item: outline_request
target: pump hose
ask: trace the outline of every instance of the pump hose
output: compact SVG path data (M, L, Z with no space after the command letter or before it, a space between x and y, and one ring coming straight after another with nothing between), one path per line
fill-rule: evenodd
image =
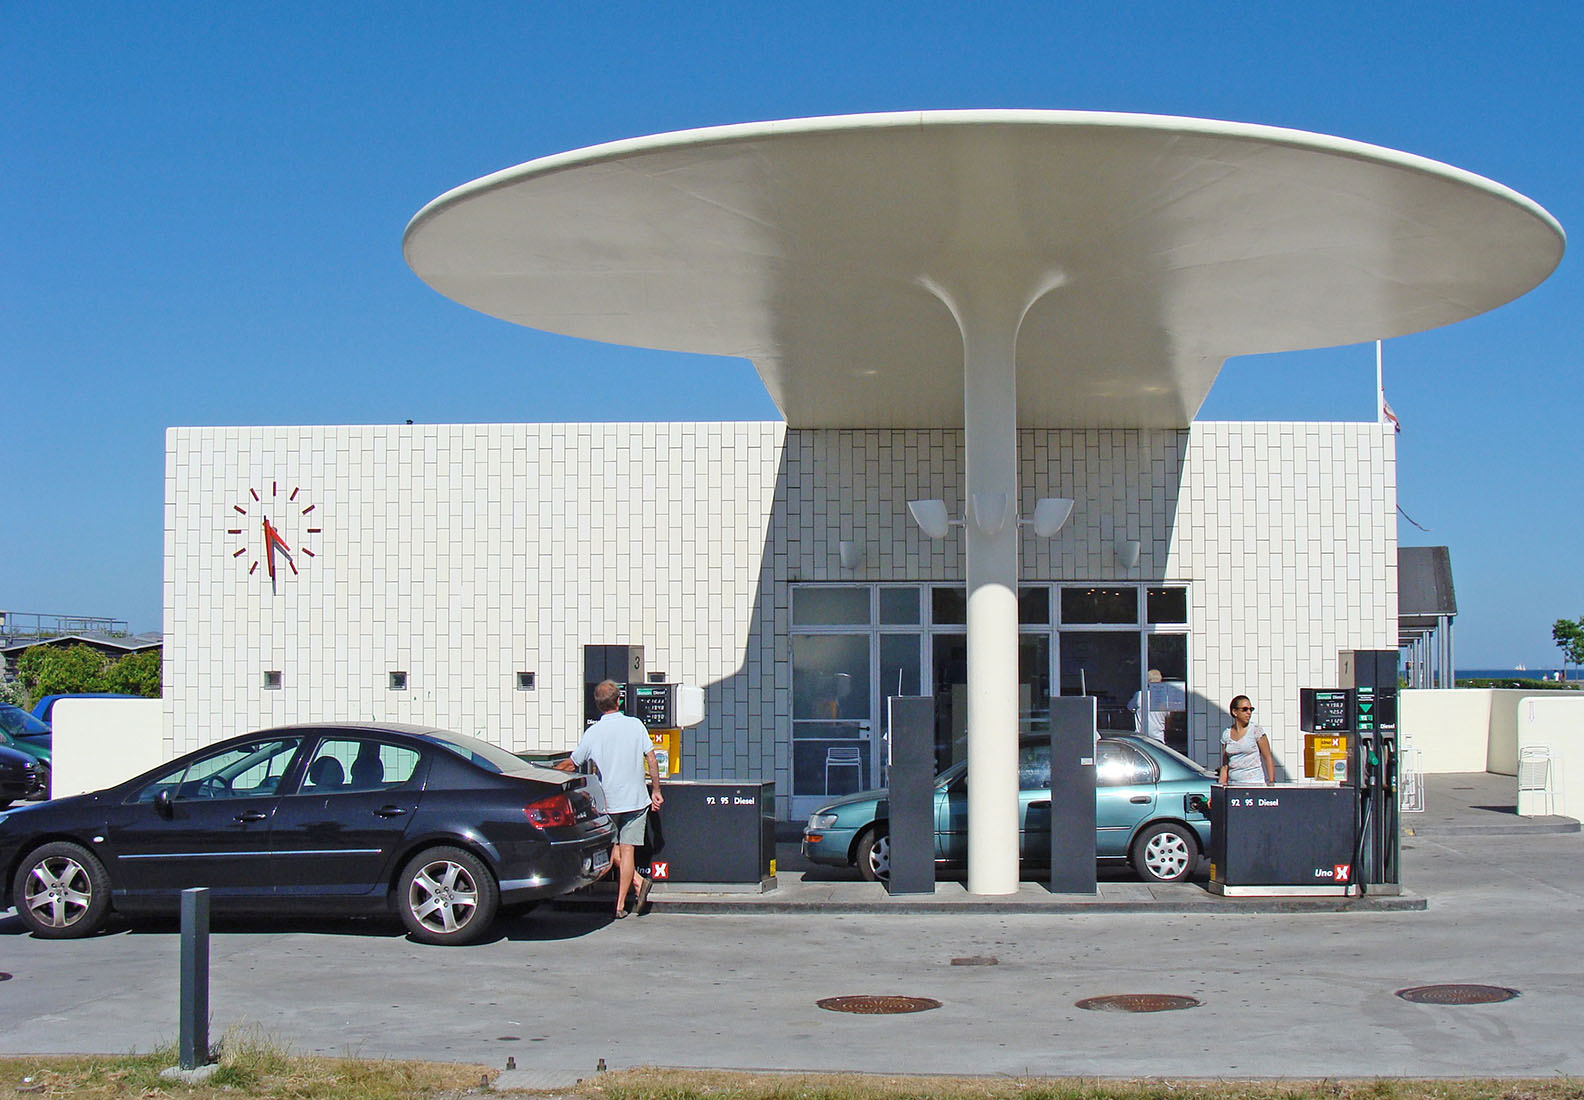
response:
M1358 887L1360 898L1367 893L1367 875L1364 870L1365 865L1364 850L1368 838L1371 821L1371 810L1370 787L1361 786L1359 790L1361 802L1360 824L1356 841L1354 868L1355 883Z

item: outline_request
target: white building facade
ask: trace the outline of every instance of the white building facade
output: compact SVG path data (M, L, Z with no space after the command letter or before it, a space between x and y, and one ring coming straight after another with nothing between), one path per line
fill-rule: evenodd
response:
M584 645L643 645L649 671L706 688L708 719L682 735L681 778L774 779L780 817L794 820L828 797L884 780L884 697L899 692L937 697L937 762L958 758L963 744L964 559L960 531L933 542L907 516L909 499L964 499L961 431L802 429L757 422L210 428L172 428L167 438L165 623L166 754L174 755L239 732L297 721L377 720L425 723L478 735L518 752L567 750L582 730ZM1186 705L1171 734L1191 758L1212 763L1232 695L1252 695L1286 777L1301 775L1298 688L1336 684L1338 651L1397 647L1395 440L1391 427L1368 423L1196 423L1182 430L1059 429L1018 431L1020 513L1045 495L1074 498L1072 520L1052 539L1020 534L1019 703L1025 729L1038 729L1051 694L1095 694L1104 728L1134 728L1130 703L1152 668L1183 687Z

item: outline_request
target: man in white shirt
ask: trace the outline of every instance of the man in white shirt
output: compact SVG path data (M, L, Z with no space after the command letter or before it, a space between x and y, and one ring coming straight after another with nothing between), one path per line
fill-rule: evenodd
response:
M619 712L620 687L607 679L596 686L592 697L602 717L587 729L569 759L556 764L557 768L571 773L592 758L607 798L606 810L618 828L611 859L618 869L618 887L615 916L619 919L627 915L626 901L635 877L635 848L644 842L647 813L652 808L658 811L663 802L657 758L646 728L639 720ZM642 912L653 880L639 876L633 911ZM647 770L649 785L644 784Z

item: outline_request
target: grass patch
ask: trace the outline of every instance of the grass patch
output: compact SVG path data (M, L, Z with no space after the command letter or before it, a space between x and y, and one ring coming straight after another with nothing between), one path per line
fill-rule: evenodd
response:
M1584 1100L1584 1081L1568 1078L1529 1080L1428 1080L1392 1078L1334 1079L1315 1081L1213 1081L1158 1078L1113 1081L1082 1078L935 1077L901 1077L848 1074L749 1074L713 1071L633 1070L599 1074L564 1092L598 1100L1570 1100Z
M286 1100L447 1100L480 1090L496 1077L498 1071L475 1065L296 1055L256 1032L229 1032L219 1045L218 1069L205 1081L192 1085L162 1077L161 1072L179 1063L175 1045L163 1046L145 1054L14 1057L0 1058L0 1100L157 1100L166 1096L176 1100L245 1100L252 1097Z
M1568 1078L1431 1080L1380 1078L1298 1081L967 1077L930 1077L641 1069L593 1074L576 1086L547 1092L590 1100L1584 1100L1584 1081ZM119 1056L0 1057L0 1100L253 1100L454 1100L489 1092L498 1072L484 1066L295 1055L260 1037L226 1037L216 1072L200 1084L188 1085L159 1075L177 1062L175 1047Z

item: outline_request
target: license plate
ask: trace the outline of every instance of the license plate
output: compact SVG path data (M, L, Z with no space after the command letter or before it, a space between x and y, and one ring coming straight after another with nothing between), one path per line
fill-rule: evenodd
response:
M591 857L590 871L594 874L602 874L609 868L611 860L609 851L603 849Z

